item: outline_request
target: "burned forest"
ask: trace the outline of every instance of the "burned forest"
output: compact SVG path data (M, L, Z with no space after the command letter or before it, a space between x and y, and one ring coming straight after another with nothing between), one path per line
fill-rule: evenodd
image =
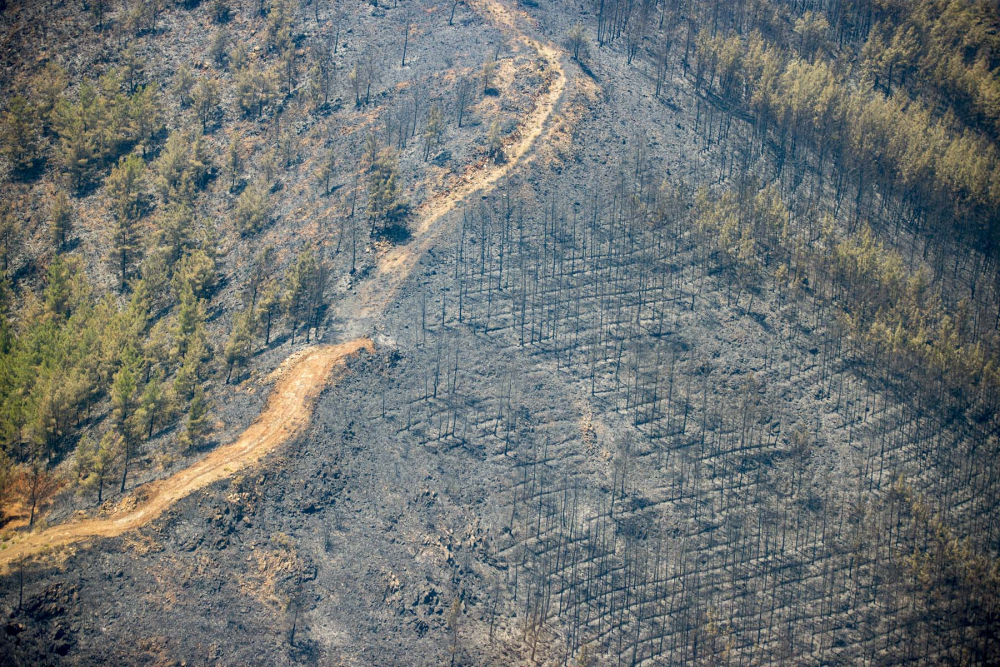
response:
M676 665L1000 665L1000 11L992 0L314 0L0 0L0 663L12 665L535 665L581 667Z

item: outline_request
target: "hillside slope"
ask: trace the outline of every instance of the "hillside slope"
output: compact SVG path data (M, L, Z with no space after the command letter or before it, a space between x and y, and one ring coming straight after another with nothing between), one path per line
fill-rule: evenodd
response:
M11 664L342 664L346 665L993 664L1000 660L1000 540L996 467L1000 383L995 116L988 100L998 75L992 16L983 3L879 3L691 2L342 4L310 2L90 5L13 5L5 11L6 79L49 124L35 133L40 161L7 150L5 202L23 241L8 256L2 381L9 490L0 606L7 617L0 653ZM126 137L81 174L65 156L79 155L69 119L117 117ZM198 77L218 80L217 109L209 113L175 81L186 61ZM156 82L167 128L143 135L132 115ZM31 78L55 60L65 69L66 85L46 117L46 87ZM53 193L64 189L74 216L69 240L58 239ZM140 235L134 264L114 248L122 228ZM89 94L84 83L114 64L124 73ZM220 28L230 36L224 58L208 55ZM28 21L47 28L34 47ZM127 63L145 61L132 86Z

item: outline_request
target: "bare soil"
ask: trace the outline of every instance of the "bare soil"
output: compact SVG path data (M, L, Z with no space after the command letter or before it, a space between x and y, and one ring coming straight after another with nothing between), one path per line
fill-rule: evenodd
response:
M342 362L344 357L361 349L373 350L371 341L365 337L334 345L320 345L299 351L282 365L278 381L260 415L234 442L216 449L206 457L164 479L153 481L134 490L135 497L141 500L135 509L106 518L67 522L26 536L0 552L0 567L8 567L18 559L90 538L116 536L154 520L171 504L219 479L229 476L254 463L284 442L300 433L307 423L316 397L328 382L331 369ZM553 47L518 33L513 13L495 0L475 2L475 7L514 38L536 52L548 70L548 86L537 98L531 112L504 143L505 160L500 164L484 161L469 168L463 176L426 200L416 212L411 241L380 255L375 271L355 294L337 305L342 317L364 323L382 313L401 283L408 278L417 261L435 241L434 227L443 217L477 193L487 191L530 157L530 151L542 135L565 88L566 76L561 64L561 53Z
M68 522L29 534L0 552L0 568L8 569L20 559L96 537L114 537L144 525L155 519L180 499L217 481L231 476L252 465L287 441L299 435L308 425L316 399L330 380L332 371L344 365L345 358L362 350L373 351L371 340L361 338L336 345L318 345L298 354L286 368L279 369L277 381L262 412L235 442L217 448L199 461L167 478L144 485L133 492L139 503L134 509L103 518Z
M912 664L912 603L894 594L900 572L882 568L885 550L908 547L899 513L880 514L871 498L890 497L898 476L929 480L933 469L961 469L965 449L936 447L954 436L891 389L867 380L839 356L826 326L772 285L763 285L751 311L727 283L678 213L651 225L631 224L629 208L655 204L660 179L681 174L698 183L724 179L726 142L703 142L694 129L704 106L677 62L657 99L647 59L627 68L622 43L594 50L585 70L556 45L578 19L593 28L594 17L573 3L523 4L492 0L459 6L454 30L445 29L450 4L424 8L429 18L413 60L455 57L435 84L472 71L475 51L501 34L519 64L501 103L516 97L517 119L500 166L486 161L475 134L450 128L449 159L425 171L412 154L402 160L414 208L409 241L396 247L366 245L357 274L341 277L320 347L291 348L283 339L257 356L257 371L221 406L228 444L209 455L214 463L199 474L200 463L137 490L157 500L155 514L127 510L101 534L71 522L47 534L79 530L74 547L11 569L18 555L5 555L0 608L8 613L0 653L10 664L576 665L585 651L596 665L741 664ZM345 244L326 223L344 216L338 197L310 196L316 185L288 177L281 221L264 234L286 263L301 245L318 237L343 269ZM977 481L942 497L939 511L958 518L976 511ZM288 358L267 404L251 390ZM361 22L351 41L378 36L379 21ZM371 112L355 109L345 133L375 121ZM318 125L299 128L311 147L323 137ZM795 448L791 436L801 427L810 433L808 448ZM40 553L43 532L20 553Z

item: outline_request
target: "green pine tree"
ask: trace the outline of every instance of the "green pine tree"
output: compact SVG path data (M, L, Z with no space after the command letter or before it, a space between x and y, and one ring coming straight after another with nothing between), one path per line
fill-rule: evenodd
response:
M209 432L208 415L211 406L203 390L199 385L194 391L188 407L188 420L184 431L180 437L181 448L186 451L201 446Z

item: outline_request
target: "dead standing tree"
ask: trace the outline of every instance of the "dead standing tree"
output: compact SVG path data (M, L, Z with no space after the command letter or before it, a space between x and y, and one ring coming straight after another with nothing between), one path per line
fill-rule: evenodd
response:
M467 77L462 77L459 81L456 90L456 112L458 127L461 129L466 110L472 96L474 87L472 80Z

